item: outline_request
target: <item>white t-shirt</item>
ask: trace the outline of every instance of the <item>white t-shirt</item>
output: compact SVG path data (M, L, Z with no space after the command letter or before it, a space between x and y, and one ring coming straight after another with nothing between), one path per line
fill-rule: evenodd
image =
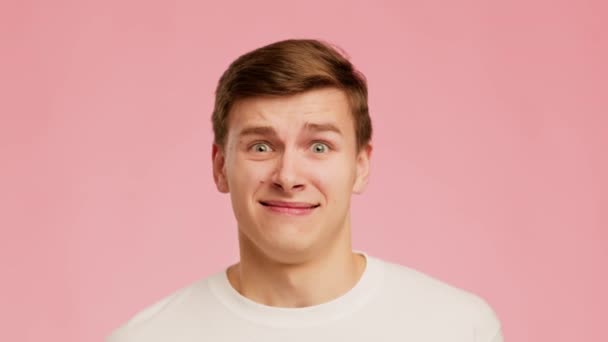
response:
M300 308L284 308L267 306L253 301L243 296L232 287L228 280L225 270L198 281L177 291L137 314L107 338L106 342L156 342L261 341L265 342L318 341L350 341L481 342L502 342L503 338L499 321L495 313L485 300L478 296L447 284L418 271L361 253L367 258L365 271L355 286L343 295L331 301L318 305Z

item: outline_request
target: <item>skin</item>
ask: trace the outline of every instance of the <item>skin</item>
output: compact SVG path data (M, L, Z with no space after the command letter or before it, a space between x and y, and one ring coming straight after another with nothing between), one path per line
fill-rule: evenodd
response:
M214 180L219 191L230 194L233 210L238 223L240 262L229 267L226 272L231 285L245 297L262 304L281 307L301 307L321 304L342 295L356 284L365 269L365 258L351 251L350 202L352 194L361 193L367 184L372 146L367 145L357 149L354 122L346 95L337 88L322 88L291 96L273 97L258 97L240 100L234 104L229 115L229 130L223 147L213 145L212 152ZM285 209L294 206L296 202L315 209Z

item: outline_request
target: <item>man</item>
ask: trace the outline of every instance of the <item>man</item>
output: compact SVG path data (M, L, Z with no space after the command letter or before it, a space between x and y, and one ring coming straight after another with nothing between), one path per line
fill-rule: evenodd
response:
M243 55L233 62L220 79L212 118L215 137L212 153L214 179L219 191L230 194L233 210L238 223L240 261L224 270L185 287L139 313L109 337L108 342L281 341L336 341L499 342L503 340L499 321L491 307L480 297L449 285L417 271L351 250L350 195L364 191L369 175L372 127L368 111L366 82L349 61L329 45L315 40L286 40L263 47Z

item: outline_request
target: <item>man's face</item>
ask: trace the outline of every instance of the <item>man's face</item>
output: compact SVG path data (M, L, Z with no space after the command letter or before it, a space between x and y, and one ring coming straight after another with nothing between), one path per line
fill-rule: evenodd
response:
M224 148L213 147L214 178L219 191L230 193L234 213L237 220L241 239L276 261L296 260L304 255L309 256L344 240L349 238L350 219L349 211L351 194L363 191L367 181L371 146L364 147L357 153L354 122L346 95L340 90L333 88L325 88L285 97L257 97L237 101L233 106L229 116L229 129Z

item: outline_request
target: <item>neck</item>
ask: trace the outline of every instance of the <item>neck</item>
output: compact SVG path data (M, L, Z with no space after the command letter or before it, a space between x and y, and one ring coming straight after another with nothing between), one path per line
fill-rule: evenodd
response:
M253 245L253 243L239 233L241 259L239 263L232 266L228 269L228 279L233 287L244 296L254 301L265 305L277 307L305 307L325 303L342 295L355 286L365 269L365 257L352 252L349 238L339 239L342 243L322 251L317 251L312 258L307 258L299 262L286 263L274 260L266 256Z

